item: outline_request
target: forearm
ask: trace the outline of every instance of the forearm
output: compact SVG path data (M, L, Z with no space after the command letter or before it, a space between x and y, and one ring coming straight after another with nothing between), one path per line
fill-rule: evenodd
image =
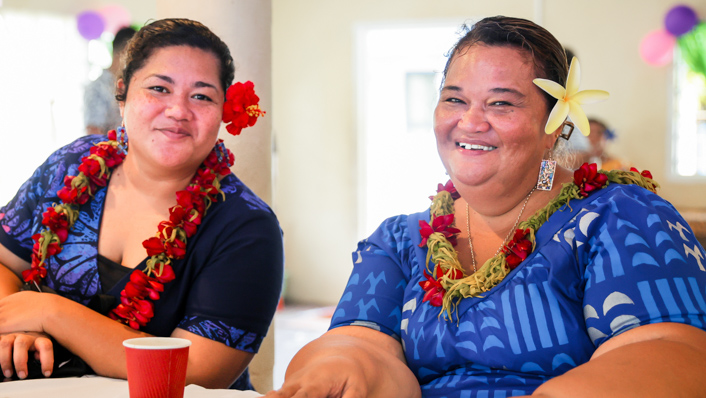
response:
M334 329L306 346L295 356L288 367L286 377L295 376L299 372L306 372L308 366L315 364L336 363L336 361L346 361L351 368L361 369L364 377L363 386L351 386L358 390L364 389L366 397L421 397L418 381L405 362L401 349L395 346L396 342L391 338L383 343L368 340L360 336L343 333L338 329ZM364 334L368 334L365 328L355 327L346 327L357 329ZM346 371L343 369L337 369L333 371Z
M706 389L703 383L703 373L706 368L706 353L686 343L666 340L652 340L626 345L606 353L566 373L547 382L538 388L533 395L541 397L597 397L601 396L620 397L669 396L702 397Z
M71 300L52 294L52 304L45 311L43 326L44 332L53 337L57 342L82 359L99 375L116 378L127 379L125 352L122 343L125 339L150 336L148 334L134 330Z

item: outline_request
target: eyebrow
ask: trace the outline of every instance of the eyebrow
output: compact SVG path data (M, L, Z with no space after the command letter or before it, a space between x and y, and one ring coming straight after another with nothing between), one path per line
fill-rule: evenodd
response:
M198 81L194 83L194 87L201 88L212 88L217 91L217 87L212 84L206 82L200 81ZM174 80L170 77L165 75L155 74L153 76L158 78L167 82L167 83L174 84Z
M493 88L488 91L499 94L506 93L512 94L522 98L526 97L526 95L517 90L509 88L500 87L496 88ZM460 92L462 91L461 87L457 86L450 85L442 87L441 91L449 91Z

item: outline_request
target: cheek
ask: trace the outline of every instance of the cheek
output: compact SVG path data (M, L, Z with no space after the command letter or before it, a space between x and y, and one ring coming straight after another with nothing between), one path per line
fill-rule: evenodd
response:
M437 136L447 133L449 129L456 125L460 119L460 112L456 112L445 109L440 106L436 106L434 113L434 119L433 123L435 132Z

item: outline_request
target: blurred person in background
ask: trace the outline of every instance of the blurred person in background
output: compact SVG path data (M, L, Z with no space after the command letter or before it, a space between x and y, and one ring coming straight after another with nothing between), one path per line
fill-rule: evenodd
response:
M84 93L84 122L86 130L86 134L104 134L118 127L122 120L118 103L115 97L116 93L116 77L121 71L123 66L122 63L123 54L127 44L135 33L135 29L128 27L124 27L117 32L112 43L113 50L112 55L112 63L108 69L104 69L101 75L94 81L88 84Z

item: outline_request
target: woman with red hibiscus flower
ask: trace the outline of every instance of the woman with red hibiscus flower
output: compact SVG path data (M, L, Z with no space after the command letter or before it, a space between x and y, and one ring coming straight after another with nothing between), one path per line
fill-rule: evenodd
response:
M117 97L124 124L106 136L84 136L54 153L20 189L14 199L0 210L0 365L5 378L62 377L94 372L107 377L126 378L125 352L121 342L129 338L152 335L181 337L191 341L186 382L208 387L252 389L246 369L268 330L279 298L283 268L282 235L274 212L230 171L234 157L218 138L221 122L228 122L228 131L237 134L263 115L252 82L231 84L234 77L233 60L225 43L199 22L183 19L163 19L144 26L128 44L123 73L117 84ZM60 366L68 357L70 366Z
M608 97L602 90L579 90L580 68L575 58L568 64L563 47L547 30L527 20L492 16L474 24L451 50L434 116L438 151L452 182L439 187L428 211L387 219L372 236L358 244L351 278L333 316L330 331L301 350L289 366L284 386L266 397L499 397L539 395L556 397L655 396L703 396L702 374L706 366L706 254L681 216L653 191L658 187L647 172L599 170L594 163L572 171L556 164L558 145L574 128L587 135L590 129L580 104Z

